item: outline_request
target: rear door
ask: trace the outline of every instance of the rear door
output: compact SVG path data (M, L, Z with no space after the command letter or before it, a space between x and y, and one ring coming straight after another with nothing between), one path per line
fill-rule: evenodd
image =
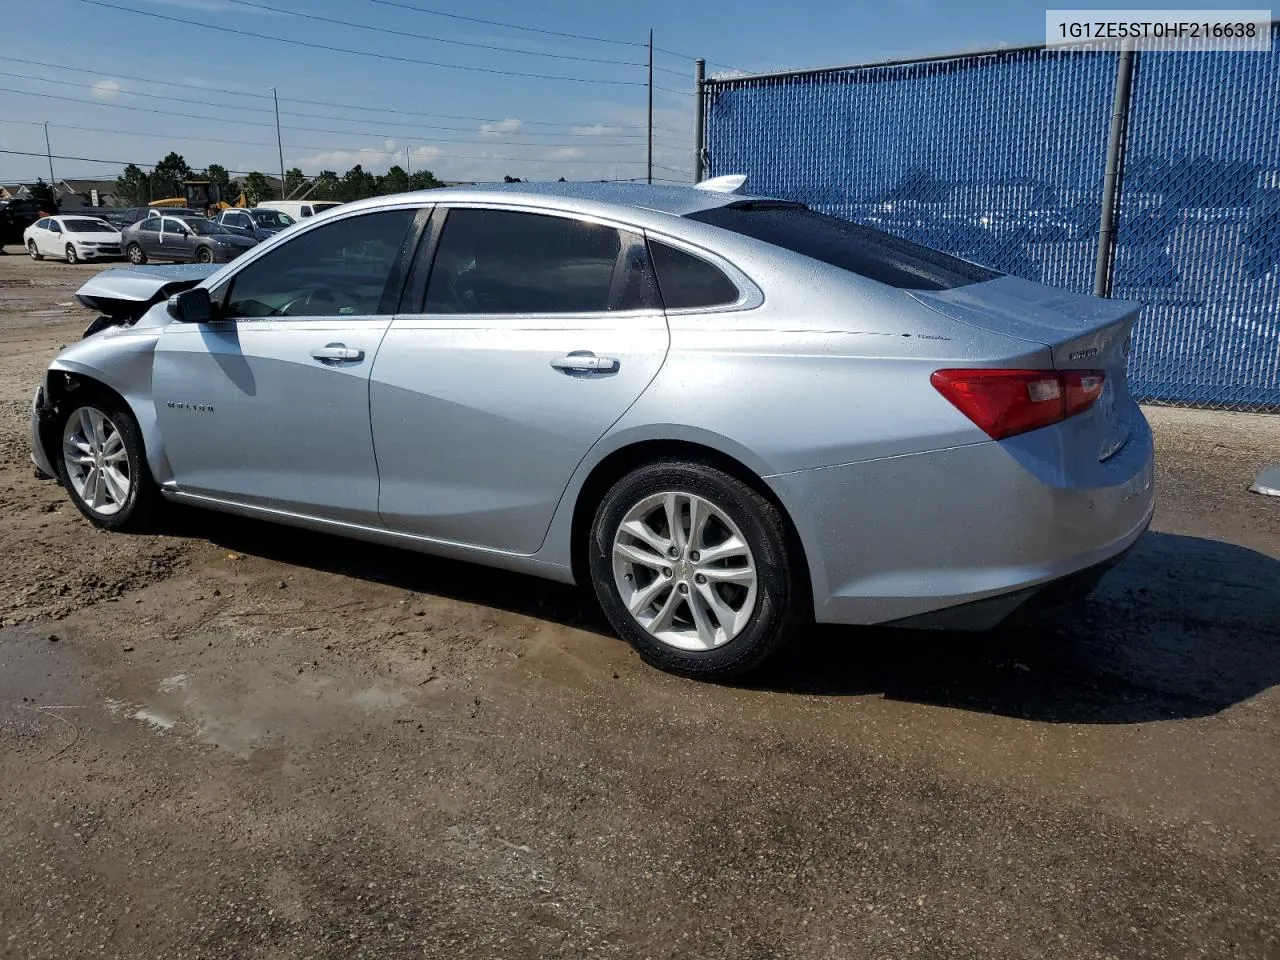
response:
M645 390L665 360L669 338L642 238L610 225L516 209L461 206L436 212L409 288L406 308L393 321L373 369L370 391L370 412L380 474L379 511L388 527L437 539L521 554L537 552L570 476L591 447Z

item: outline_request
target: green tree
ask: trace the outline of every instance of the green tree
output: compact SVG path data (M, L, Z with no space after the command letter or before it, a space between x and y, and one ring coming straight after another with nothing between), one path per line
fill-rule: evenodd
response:
M372 174L364 170L361 164L357 164L343 175L340 187L340 200L348 202L376 195L378 190L377 178Z
M409 185L409 189L414 190L433 189L444 186L442 182L438 180L430 170L419 170L411 174L408 179Z
M407 192L410 188L410 178L404 169L397 165L393 165L384 176L377 177L377 191L379 195L393 194Z
M149 179L146 173L134 164L128 164L116 182L116 195L128 206L141 206L147 204L151 198L150 193Z
M246 176L244 183L244 188L250 205L256 205L262 201L271 199L274 192L265 175L257 171L253 171Z
M185 197L185 192L182 185L183 181L192 178L192 171L183 157L175 152L171 152L162 160L155 165L151 176L152 198L156 200L175 197Z
M51 186L39 178L30 191L31 198L38 202L40 211L47 214L57 214L58 208L56 197Z
M318 200L341 200L341 181L336 172L329 170L324 170L314 178L312 190L306 195L311 199Z
M300 169L295 167L290 169L285 173L284 184L284 193L285 197L291 197L303 187L307 179Z

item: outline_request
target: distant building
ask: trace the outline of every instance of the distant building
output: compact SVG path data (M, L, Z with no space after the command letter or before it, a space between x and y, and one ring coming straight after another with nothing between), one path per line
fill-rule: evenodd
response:
M96 207L111 207L120 205L115 195L116 183L114 179L57 179L53 181L53 191L61 212L75 212ZM21 199L30 197L36 181L0 185L0 199Z

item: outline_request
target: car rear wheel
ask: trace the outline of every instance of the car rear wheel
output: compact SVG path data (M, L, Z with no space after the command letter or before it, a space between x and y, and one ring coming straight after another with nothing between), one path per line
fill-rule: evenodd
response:
M206 247L202 247L197 250L195 259L201 263L211 263L213 259L212 251Z
M77 252L72 244L67 244L65 251L66 260L68 264L75 264L79 262L79 260Z
M140 245L136 243L128 244L126 252L130 262L136 265L145 264L148 260L145 252Z
M159 493L147 466L140 432L134 417L121 401L105 393L87 392L83 398L78 395L68 402L60 433L61 442L57 467L60 479L77 508L95 526L113 531L138 530L147 528L159 501Z
M34 260L38 261L43 259L43 255L39 253L37 246L34 240L29 241L27 246L30 257Z
M643 466L619 480L600 503L592 528L588 562L595 592L611 625L648 663L670 672L703 680L727 680L754 669L783 646L805 620L804 579L796 573L785 520L776 506L754 488L717 468L695 462L669 461Z

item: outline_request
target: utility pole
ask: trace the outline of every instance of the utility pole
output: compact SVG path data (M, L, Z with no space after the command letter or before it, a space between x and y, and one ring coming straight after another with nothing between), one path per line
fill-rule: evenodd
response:
M54 175L48 129L50 122L44 121L44 130L46 142L46 149L50 175L50 188L53 188Z
M273 94L273 100L275 108L275 117L277 136L278 153L280 168L280 179L281 199L283 200L285 196L285 171L283 157L278 102L278 96L275 86L270 88Z
M648 37L647 96L648 94L647 115L647 183L651 185L653 181L653 62L654 56L653 31L650 27Z
M704 98L705 90L705 59L695 59L695 121L694 142L695 148L694 183L702 181L705 168L705 102Z
M412 174L410 156L410 148L407 144L405 148L406 164L406 173L410 178Z

